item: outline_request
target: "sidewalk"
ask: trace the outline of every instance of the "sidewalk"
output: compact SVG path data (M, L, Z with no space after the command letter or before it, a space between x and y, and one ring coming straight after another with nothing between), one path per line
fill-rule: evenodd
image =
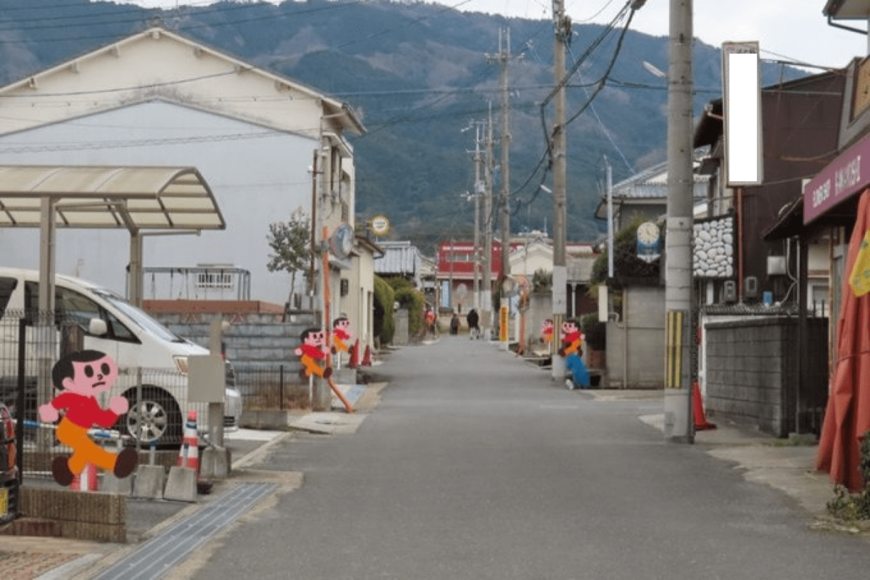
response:
M834 498L834 485L828 480L828 474L815 470L815 463L818 447L817 443L808 443L801 440L794 441L779 439L767 434L742 427L710 417L709 421L717 425L715 429L697 431L695 435L695 445L705 448L706 452L713 457L734 463L734 468L743 471L743 477L748 481L766 484L784 492L798 502L800 506L817 519L831 520L825 504ZM603 402L623 400L662 400L661 390L582 390L597 400ZM638 417L642 421L663 432L664 413Z
M241 448L251 448L250 441L257 441L256 446L244 455L233 459L231 476L219 484L210 496L199 496L197 503L191 504L159 500L129 500L136 503L133 510L128 502L128 537L133 539L127 544L115 544L36 536L0 536L0 577L4 580L64 580L74 577L91 578L90 572L97 574L104 563L108 563L133 550L149 539L157 536L173 523L201 510L228 488L241 482L247 482L261 475L268 479L269 475L250 470L249 466L259 463L274 446L292 437L294 432L274 432L242 430L238 433L227 434L227 440L242 436L246 444ZM309 413L301 416L292 426L296 430L321 433L353 433L363 421L367 411L376 405L385 382L366 386L356 385L338 385L358 411L350 415L342 411ZM282 478L283 491L301 487L304 475L293 472ZM334 397L333 409L344 408Z

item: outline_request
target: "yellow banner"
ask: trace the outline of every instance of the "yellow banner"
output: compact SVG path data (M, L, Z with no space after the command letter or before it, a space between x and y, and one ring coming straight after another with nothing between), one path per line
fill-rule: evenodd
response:
M849 283L856 297L864 296L870 289L870 229L865 234L860 246L856 259L849 277Z
M508 342L508 323L509 325L508 306L501 306L500 311L499 340L502 342Z

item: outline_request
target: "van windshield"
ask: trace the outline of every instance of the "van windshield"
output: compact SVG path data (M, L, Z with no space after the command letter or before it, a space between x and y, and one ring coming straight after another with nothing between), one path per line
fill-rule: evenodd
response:
M183 343L185 340L171 331L149 315L140 309L134 306L118 295L106 289L100 289L92 288L92 292L110 302L144 330L166 341Z

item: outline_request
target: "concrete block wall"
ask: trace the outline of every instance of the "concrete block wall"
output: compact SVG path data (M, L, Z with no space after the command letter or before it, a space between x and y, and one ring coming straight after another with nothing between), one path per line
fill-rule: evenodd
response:
M637 287L625 288L623 296L623 310L625 315L621 321L608 320L606 344L607 387L616 388L624 385L628 388L664 388L664 348L662 343L664 332L665 317L664 304L664 289L660 287Z
M21 490L21 502L20 511L29 519L50 524L50 535L74 539L121 543L126 542L126 522L127 510L125 495L94 492L78 492L65 489L54 489L24 486Z
M794 427L794 393L798 371L794 345L796 328L793 320L777 318L755 318L736 321L707 323L707 340L706 409L712 416L755 428L779 437L786 437Z
M292 317L286 322L273 315L253 314L236 317L214 315L230 322L230 326L225 330L223 335L227 359L241 367L259 366L268 367L286 363L290 376L295 376L300 369L299 358L293 351L300 345L299 335L305 329L316 325L314 315L310 313L302 313ZM212 316L200 315L193 317L183 314L162 314L157 318L174 332L204 347L208 347L210 337Z

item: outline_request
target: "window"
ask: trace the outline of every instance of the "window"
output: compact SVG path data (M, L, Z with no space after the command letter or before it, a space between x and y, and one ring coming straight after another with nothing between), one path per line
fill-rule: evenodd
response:
M233 277L231 273L219 272L202 272L197 274L197 280L196 284L198 288L209 289L232 289L234 285L233 282Z
M0 277L0 319L3 315L13 292L17 286L17 278L12 278Z

